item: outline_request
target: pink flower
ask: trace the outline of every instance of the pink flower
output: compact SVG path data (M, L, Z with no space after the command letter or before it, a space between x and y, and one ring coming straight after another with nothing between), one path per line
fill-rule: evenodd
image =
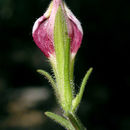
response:
M47 57L55 56L54 41L54 35L53 37L54 31L55 17L59 6L61 6L63 13L64 11L64 16L66 20L66 22L69 38L70 36L70 47L71 55L74 56L77 52L81 44L83 33L82 28L79 21L78 20L68 8L65 3L61 0L53 0L50 5L46 12L45 11L44 15L37 19L33 27L33 31L32 32L33 38L36 44L41 50L45 55Z

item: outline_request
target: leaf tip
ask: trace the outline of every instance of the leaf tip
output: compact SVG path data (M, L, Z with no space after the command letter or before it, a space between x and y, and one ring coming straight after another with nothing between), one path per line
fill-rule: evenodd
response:
M36 72L40 73L42 71L39 69L37 69Z

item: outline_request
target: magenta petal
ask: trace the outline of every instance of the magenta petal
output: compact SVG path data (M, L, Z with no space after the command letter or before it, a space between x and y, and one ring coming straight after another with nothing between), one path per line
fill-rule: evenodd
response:
M46 56L49 58L51 55L55 55L54 46L54 42L53 38L54 28L55 16L57 12L57 10L59 7L59 5L63 5L62 4L61 0L53 0L53 3L51 3L48 9L44 14L44 15L39 18L35 23L33 27L33 38L36 44L44 54ZM52 5L53 7L50 6Z
M79 21L74 15L71 11L72 10L68 9L68 8L65 4L65 9L68 17L70 21L71 28L68 30L72 30L71 31L69 34L69 35L71 39L71 52L74 56L76 54L81 44L83 35L83 31L81 25Z
M33 38L36 44L44 54L45 56L49 57L51 56L49 55L54 53L54 48L52 38L49 34L48 32L47 34L48 19L47 19L43 16L39 18L36 22L34 26L33 33Z
M81 44L83 35L81 31L80 31L75 23L74 24L72 20L71 23L71 25L73 29L73 32L71 36L71 53L75 53L76 54Z

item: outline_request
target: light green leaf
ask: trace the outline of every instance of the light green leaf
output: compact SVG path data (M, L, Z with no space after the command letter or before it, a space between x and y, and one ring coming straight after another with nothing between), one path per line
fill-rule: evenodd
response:
M68 111L71 109L72 101L72 90L70 84L70 40L67 29L66 21L63 10L60 5L57 11L55 19L54 32L54 44L56 56L56 60L57 68L56 66L57 71L56 80L57 80L58 90L61 96L60 97L62 107L66 113Z
M51 112L44 112L46 113L44 114L53 120L61 125L69 130L75 130L71 123L69 121L63 117L58 115Z
M82 98L85 87L86 84L89 77L92 72L93 68L90 68L85 75L83 79L80 87L80 91L79 92L73 100L72 105L72 112L74 112L80 103Z
M56 84L54 80L51 75L47 72L43 70L39 69L38 68L37 72L46 77L49 81L54 89L55 90L57 90Z

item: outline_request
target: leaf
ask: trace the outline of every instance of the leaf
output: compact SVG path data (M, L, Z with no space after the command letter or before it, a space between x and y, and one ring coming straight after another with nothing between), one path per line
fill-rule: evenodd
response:
M54 80L51 75L47 72L43 70L39 69L38 68L37 72L46 77L49 81L54 89L55 90L57 90L56 84Z
M46 113L44 114L53 120L61 125L69 130L75 130L71 123L69 121L63 117L58 115L51 112L44 112Z
M89 77L92 72L93 68L90 68L85 75L83 79L80 87L80 91L79 92L73 100L72 105L72 112L74 112L80 103L82 98L85 87L86 84Z
M71 109L72 101L72 90L70 84L70 39L68 33L67 27L67 23L65 18L64 11L60 5L59 7L56 14L54 28L54 44L56 56L57 74L56 79L57 77L58 92L59 90L61 97L60 95L61 103L61 104L65 112L69 111Z

